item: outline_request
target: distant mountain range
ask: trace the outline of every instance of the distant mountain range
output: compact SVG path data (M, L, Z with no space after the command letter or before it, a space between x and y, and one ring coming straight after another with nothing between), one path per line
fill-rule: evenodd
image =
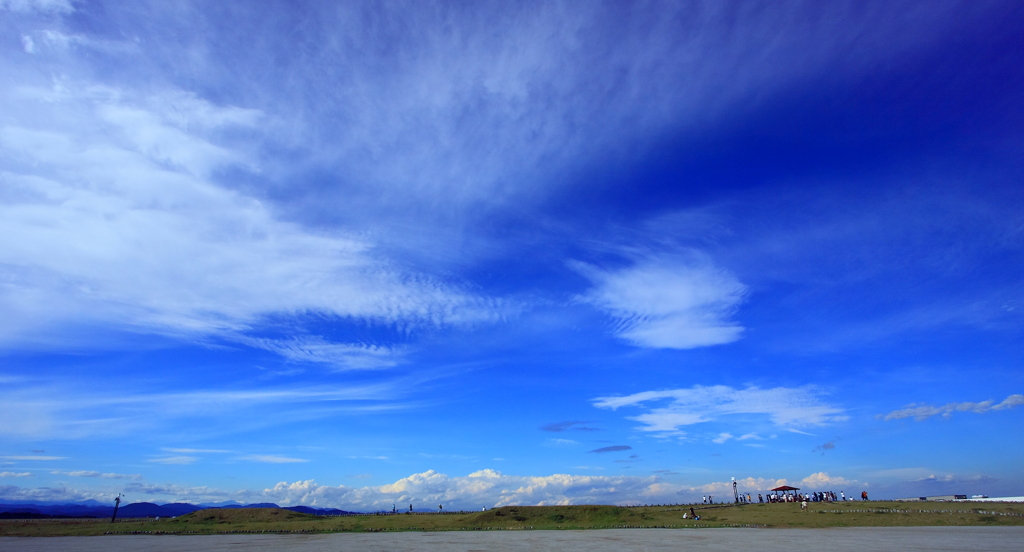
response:
M0 504L0 519L70 517L110 518L113 513L113 507L91 500L82 503L66 504L38 504L34 503ZM118 510L118 518L161 517L172 517L187 514L198 510L214 508L281 508L274 503L243 504L205 504L195 505L187 503L171 503L159 505L147 502L122 505ZM356 513L332 508L325 509L305 506L292 506L281 509L316 515L344 515Z

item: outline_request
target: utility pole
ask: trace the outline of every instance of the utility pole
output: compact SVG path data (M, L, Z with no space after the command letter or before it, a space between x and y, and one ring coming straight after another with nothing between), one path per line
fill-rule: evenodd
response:
M121 499L123 495L119 493L115 499L115 505L112 517L111 519L111 523L115 522L118 509Z
M739 497L737 487L737 483L734 477L732 477L732 486L734 493L734 497L735 503L739 503Z

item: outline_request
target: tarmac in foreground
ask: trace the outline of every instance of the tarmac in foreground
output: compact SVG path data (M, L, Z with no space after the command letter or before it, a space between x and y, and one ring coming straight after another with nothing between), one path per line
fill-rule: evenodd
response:
M723 551L749 550L764 552L823 549L831 552L888 550L915 551L1020 551L1024 538L1024 527L904 527L801 529L617 529L601 530L404 532L364 534L346 533L311 535L104 536L90 537L0 537L0 552L40 552L58 550L73 552L183 552L187 551L306 552L376 551L465 552L485 550L489 552L555 550L562 552L678 551L682 548L689 550Z

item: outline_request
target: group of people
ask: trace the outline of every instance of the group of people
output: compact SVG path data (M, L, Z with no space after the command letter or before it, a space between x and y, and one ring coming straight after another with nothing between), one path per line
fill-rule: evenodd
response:
M843 490L838 495L832 491L792 494L773 494L768 496L768 501L772 503L779 502L825 502L846 501L847 499Z

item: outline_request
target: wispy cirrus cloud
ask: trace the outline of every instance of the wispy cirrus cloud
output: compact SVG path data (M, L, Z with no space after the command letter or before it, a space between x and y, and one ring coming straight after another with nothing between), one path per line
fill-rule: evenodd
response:
M102 473L97 471L90 471L80 470L78 471L51 471L50 473L54 475L64 475L72 477L96 478L105 479L119 479L139 480L143 477L139 474Z
M205 454L203 453L216 454L230 453L233 451L221 449L207 449L185 448L174 448L167 447L160 449L164 451L182 454Z
M948 403L942 406L920 405L911 405L906 408L890 412L881 417L886 421L898 419L913 418L917 421L922 421L937 415L947 418L958 412L986 413L992 411L1004 410L1024 405L1024 395L1014 393L998 403L992 400L977 402L968 402Z
M897 11L829 4L810 23L801 7L744 13L725 6L688 7L668 2L650 10L623 10L613 4L583 11L559 2L536 7L471 5L443 11L374 5L310 6L301 23L281 13L250 19L243 35L223 14L207 13L210 33L195 33L172 8L151 2L141 17L119 12L121 31L112 33L71 20L53 20L42 31L33 17L13 18L12 29L43 71L23 69L21 59L3 59L9 79L0 98L7 107L0 134L5 156L0 165L0 264L6 287L0 291L0 305L13 321L0 330L0 344L87 344L82 327L187 337L250 332L267 316L308 312L400 327L499 320L509 306L448 278L414 271L396 252L451 247L422 237L424 225L447 226L449 217L474 218L547 193L597 158L632 156L640 143L700 127L757 97L785 89L841 62L849 73L869 70L873 60L926 47L953 29L949 6ZM641 346L686 348L734 341L742 329L728 319L743 292L734 277L709 267L651 261L628 270L600 273L590 300L620 321L616 334ZM332 344L330 351L267 343L268 348L299 359L378 369L391 362L358 343ZM73 11L68 0L4 0L3 7L19 13ZM628 291L628 283L655 280L671 300L661 303ZM269 60L280 60L291 77L271 86L249 67L265 67ZM297 34L318 45L317 54L280 58ZM313 229L288 219L288 209L316 212L325 224ZM184 50L205 70L183 75L169 73ZM302 181L329 168L330 187ZM719 67L734 67L743 78L721 80ZM402 30L462 28L453 35ZM385 228L386 241L366 229ZM216 101L198 94L218 89ZM38 75L63 75L46 84ZM389 22L367 28L365 20Z
M313 231L280 219L268 204L216 182L219 171L258 172L257 161L246 149L217 138L232 131L252 132L265 117L261 111L214 104L176 89L146 96L121 88L69 81L47 88L17 85L6 92L6 100L21 108L0 125L0 145L7 154L0 164L0 272L6 284L0 291L0 307L18 315L0 331L0 341L10 346L43 341L50 347L75 341L73 328L94 327L186 338L213 336L276 352L292 360L332 364L350 369L382 368L394 365L394 349L330 342L318 338L275 340L250 337L247 332L259 326L264 316L306 312L406 327L485 322L501 318L502 302L469 293L450 283L402 269L365 237L337 231ZM61 114L57 117L40 117L42 110Z
M17 13L29 13L33 12L54 13L70 13L75 11L71 0L0 0L0 9L5 9Z
M681 427L714 421L723 421L732 416L745 415L761 415L777 426L819 426L846 420L842 409L824 403L820 396L820 392L811 387L762 389L755 387L740 389L720 386L696 386L689 388L644 392L623 396L598 397L592 400L598 408L616 409L626 407L641 407L649 409L647 413L628 418L643 423L642 431L665 433L678 433ZM664 406L651 408L646 405L653 402L660 403L668 402ZM730 433L717 437L722 442L733 437Z
M309 362L330 365L339 370L367 370L389 368L400 363L403 355L400 349L386 346L330 342L318 336L294 337L287 339L274 339L240 336L234 338L235 341L276 353L290 360L301 362Z
M248 455L240 456L236 459L244 461L262 463L280 464L295 463L304 463L310 460L276 455L264 455L254 454L252 455Z
M740 338L743 328L729 320L744 298L747 289L732 275L695 254L665 256L640 259L631 266L615 270L604 270L578 263L574 264L595 286L580 298L616 318L615 334L639 346L647 347L683 349L728 343Z
M264 387L243 389L203 389L175 392L157 392L139 389L134 392L123 390L116 393L88 384L77 385L73 391L65 385L26 380L0 390L0 435L79 439L105 435L123 435L171 425L185 419L215 415L218 423L203 423L208 428L257 424L280 424L291 420L327 416L340 412L370 409L397 409L403 407L402 399L408 392L407 384L396 381L347 386ZM19 460L56 460L64 457L32 455L7 457ZM201 449L167 447L166 452L180 451L187 456L205 451Z
M196 463L199 459L197 456L177 455L175 456L164 456L145 460L148 462L169 465L186 465Z
M30 472L16 472L4 471L0 473L0 478L16 478L31 477L33 474Z

